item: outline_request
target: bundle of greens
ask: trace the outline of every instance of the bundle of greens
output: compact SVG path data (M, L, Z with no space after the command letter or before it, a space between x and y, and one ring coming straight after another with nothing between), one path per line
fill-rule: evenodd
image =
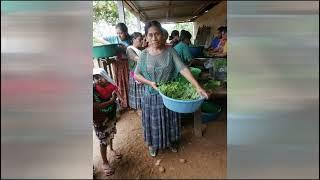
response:
M221 68L223 68L227 66L227 60L223 58L219 59L216 59L214 62L214 70L217 71Z
M204 89L208 91L210 90L214 90L221 85L220 81L214 80L210 80L205 84L204 85Z
M195 100L200 98L200 97L195 88L187 81L186 81L180 79L176 79L178 80L166 83L160 83L158 87L161 93L171 98L179 100Z

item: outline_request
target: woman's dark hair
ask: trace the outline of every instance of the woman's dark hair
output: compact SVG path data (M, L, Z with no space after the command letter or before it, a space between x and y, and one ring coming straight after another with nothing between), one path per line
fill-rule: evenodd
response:
M162 28L161 24L157 21L151 21L146 24L144 30L145 28L145 33L147 36L149 28L153 26L158 28L161 32L163 31Z
M220 26L217 30L220 32L222 32L225 27L224 26Z
M167 30L163 28L161 29L163 30L161 30L164 36L165 40L167 40L169 35Z
M179 36L179 31L175 30L174 29L171 33L170 37L169 35L169 40L172 40L175 36Z
M192 36L190 32L188 31L182 30L180 36L180 41L185 41L183 40L189 39L190 40Z
M227 28L228 27L224 26L221 31L221 32L226 33L227 33Z
M186 31L185 30L181 30L180 33L180 37L181 35L182 34Z
M123 32L127 34L128 34L128 30L127 26L123 23L118 23L116 26L116 28L118 28Z
M135 39L139 37L143 37L141 33L139 32L135 32L131 35L131 39Z

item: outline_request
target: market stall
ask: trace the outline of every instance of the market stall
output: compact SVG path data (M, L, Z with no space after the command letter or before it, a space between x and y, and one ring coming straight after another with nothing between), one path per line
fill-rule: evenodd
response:
M196 39L193 46L189 47L195 59L198 59L198 64L193 65L193 68L197 68L201 70L198 79L199 83L206 88L210 96L203 104L209 104L211 109L219 110L219 112L203 112L203 106L201 106L195 111L193 111L194 129L194 134L197 136L202 136L203 129L202 128L204 124L217 117L213 115L219 114L222 110L211 104L218 99L226 100L227 91L226 66L226 59L217 58L206 53L207 44L212 38L214 30L219 26L226 25L226 1L146 1L118 1L118 7L121 21L125 22L125 17L123 13L123 7L125 7L134 14L137 18L143 22L146 22L152 20L156 20L162 23L169 22L177 23L186 22L194 22L194 34L193 35ZM105 65L110 66L112 61L109 55L107 58L95 58L101 62L106 62ZM205 116L210 119L205 122L204 123ZM211 22L207 22L209 18Z

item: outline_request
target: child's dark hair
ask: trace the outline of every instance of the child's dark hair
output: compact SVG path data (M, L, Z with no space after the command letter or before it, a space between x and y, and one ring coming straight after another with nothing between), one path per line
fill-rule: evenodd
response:
M179 36L179 31L175 30L174 29L171 33L170 37L169 35L169 40L172 40L175 36Z

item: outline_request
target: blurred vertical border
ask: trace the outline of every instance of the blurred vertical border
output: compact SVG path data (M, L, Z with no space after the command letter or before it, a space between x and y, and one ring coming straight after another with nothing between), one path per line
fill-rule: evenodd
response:
M92 86L92 68L91 55L92 33L92 2L80 1L1 1L1 178L56 178L60 179L73 178L83 178L87 179L92 178Z
M319 173L319 1L228 1L228 118L227 131L228 151L228 178L237 179L285 178L290 179L319 179Z

